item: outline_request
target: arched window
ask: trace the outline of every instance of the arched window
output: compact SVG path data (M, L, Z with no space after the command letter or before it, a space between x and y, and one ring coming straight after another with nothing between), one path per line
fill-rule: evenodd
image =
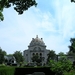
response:
M40 56L42 56L42 53L40 53Z
M35 54L38 55L38 53Z

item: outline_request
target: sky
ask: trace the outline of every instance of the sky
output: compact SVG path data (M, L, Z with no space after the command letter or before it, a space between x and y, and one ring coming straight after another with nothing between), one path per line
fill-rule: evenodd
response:
M46 49L54 50L56 54L60 53L61 52L67 53L69 50L68 46L70 46L71 45L70 40L70 38L75 38L75 3L71 3L70 0L36 0L37 4L38 3L37 7L33 6L31 7L21 15L18 14L13 8L14 7L7 8L9 9L4 9L3 13L4 17L4 21L0 22L0 47L8 53L6 54L12 54L16 51L20 51L22 52L27 49L28 49L28 46L32 39L36 37L37 34L39 38L43 38L43 40L46 46L47 46Z

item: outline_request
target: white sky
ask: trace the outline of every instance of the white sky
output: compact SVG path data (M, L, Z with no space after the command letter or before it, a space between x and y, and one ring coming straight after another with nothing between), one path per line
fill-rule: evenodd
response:
M68 45L69 46L70 44L70 38L71 38L75 37L75 3L71 3L70 0L43 0L45 1L41 0L36 0L38 4L37 7L34 7L34 6L30 8L21 15L17 15L19 14L13 9L13 6L12 8L4 9L3 15L4 13L4 21L0 22L0 47L4 50L9 54L11 54L15 52L16 51L20 51L21 49L22 53L25 49L28 49L28 46L32 39L33 38L35 38L37 34L40 37L38 38L43 38L43 40L45 43L47 47L47 49L54 50L56 53L63 52L65 53L69 51Z

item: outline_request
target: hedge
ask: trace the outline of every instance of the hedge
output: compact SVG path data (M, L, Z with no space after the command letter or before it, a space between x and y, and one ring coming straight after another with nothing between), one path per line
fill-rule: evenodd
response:
M14 75L15 69L15 67L5 66L0 66L0 75Z

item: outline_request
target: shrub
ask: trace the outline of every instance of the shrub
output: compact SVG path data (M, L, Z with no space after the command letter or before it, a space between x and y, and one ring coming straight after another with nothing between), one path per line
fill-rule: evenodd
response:
M59 61L50 60L49 64L48 65L52 68L50 68L54 73L55 71L56 75L63 75L64 71L68 71L67 72L71 70L72 68L72 63L70 61L65 59L64 61L64 59Z
M8 67L6 66L2 67L1 65L0 70L0 75L14 75L15 69L15 67Z
M68 72L66 71L62 74L67 75L75 75L75 70L71 70Z

